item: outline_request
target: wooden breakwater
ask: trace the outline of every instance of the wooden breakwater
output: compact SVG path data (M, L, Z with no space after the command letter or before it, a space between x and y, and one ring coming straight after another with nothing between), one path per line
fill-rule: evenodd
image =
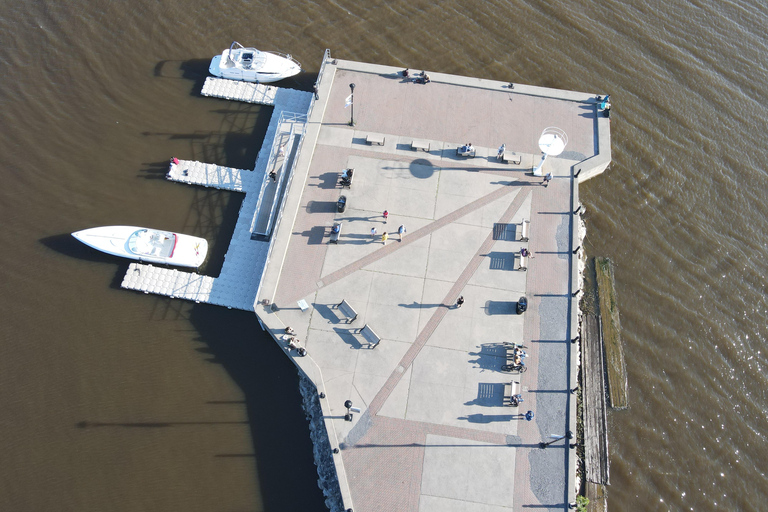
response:
M621 331L612 264L608 258L595 257L595 266L600 318L600 324L605 354L605 362L610 406L615 409L625 409L628 405L626 367L621 340Z
M584 434L584 464L587 481L603 485L609 485L609 458L607 428L603 350L600 336L597 316L592 314L586 314L583 319L582 328L582 355L583 359L582 376L582 398L584 402L583 412Z

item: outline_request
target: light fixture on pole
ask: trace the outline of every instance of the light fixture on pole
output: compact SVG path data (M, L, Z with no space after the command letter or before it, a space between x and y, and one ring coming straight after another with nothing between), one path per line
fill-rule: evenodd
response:
M543 441L539 443L539 447L543 449L555 442L565 438L569 439L573 439L573 434L570 430L564 435L549 435L553 439L547 442L543 442ZM575 448L575 444L570 446Z
M351 108L351 115L349 124L350 126L354 126L355 125L354 120L354 94L355 84L351 83L349 86L351 90L351 93L349 97L349 104Z
M562 129L554 127L548 127L543 130L538 143L543 155L539 164L533 171L533 176L542 176L542 168L547 156L556 156L562 153L568 141L568 137Z

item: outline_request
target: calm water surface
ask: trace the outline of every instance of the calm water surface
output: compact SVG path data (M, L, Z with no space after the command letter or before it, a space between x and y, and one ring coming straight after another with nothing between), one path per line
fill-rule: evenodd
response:
M67 233L91 226L115 224L147 225L204 236L215 245L206 272L216 274L239 208L239 195L181 186L162 180L170 156L252 168L270 113L268 109L199 97L209 59L234 40L295 55L309 72L280 85L309 89L326 47L341 58L613 95L613 163L608 172L581 187L588 223L587 250L615 261L629 380L631 409L610 414L612 463L611 510L764 510L768 497L766 305L766 234L768 227L766 156L768 8L761 2L618 2L426 1L243 2L135 1L0 2L0 216L0 274L3 320L0 325L0 509L19 511L323 510L293 366L261 332L253 315L122 291L118 287L127 264L78 245Z

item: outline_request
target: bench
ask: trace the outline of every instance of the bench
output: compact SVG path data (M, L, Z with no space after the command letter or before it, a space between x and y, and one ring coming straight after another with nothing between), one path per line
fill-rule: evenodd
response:
M527 264L528 256L522 256L522 254L518 253L515 256L515 270L526 271L527 271Z
M522 349L526 348L524 345L516 343L507 342L503 342L503 345L506 351L506 358L508 362L514 362L514 355L515 349Z
M351 323L357 318L358 314L346 300L342 300L342 302L333 307L339 310L346 318L346 323Z
M506 150L502 157L502 162L505 163L509 163L513 164L518 165L521 163L521 155L518 155L513 152L506 152Z
M526 243L529 239L530 223L530 221L525 220L521 222L521 228L520 241L525 241Z
M519 382L515 381L513 381L504 384L504 388L503 403L504 406L513 406L512 397L518 394L519 390Z
M360 334L368 341L372 348L376 348L376 347L382 339L366 324L363 328L359 329L358 332Z
M457 148L457 156L468 157L475 158L476 154L476 148L473 146L470 150L466 151L465 146L462 146Z
M342 223L338 222L340 223L334 223L333 227L331 230L330 238L329 243L332 243L337 244L341 231L342 227ZM337 231L335 230L336 226L338 226L338 230Z
M430 143L426 141L413 140L411 144L411 148L414 150L421 150L427 152L431 151L430 150Z
M346 169L339 174L339 182L342 186L342 188L351 188L351 185L354 178L354 169Z
M381 146L383 146L385 142L385 137L384 135L376 134L369 134L366 139L366 141L369 145L373 145L375 144Z

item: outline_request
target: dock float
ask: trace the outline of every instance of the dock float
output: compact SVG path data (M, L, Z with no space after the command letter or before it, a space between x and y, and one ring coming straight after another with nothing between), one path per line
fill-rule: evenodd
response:
M279 88L272 86L212 77L208 77L205 82L201 92L202 95L224 99L264 105L274 105Z
M251 171L226 167L213 164L207 164L202 162L183 160L177 160L179 163L171 162L167 179L183 183L239 192L245 192L249 187L248 180L254 179ZM245 185L242 180L246 180Z
M249 311L253 311L256 298L268 260L272 242L269 235L279 218L279 209L285 188L290 185L291 167L300 150L312 93L209 77L203 91L203 95L274 106L271 120L253 170L237 169L210 163L176 159L170 163L166 179L190 185L203 186L245 194L233 235L227 250L219 277L215 278L191 272L139 263L131 264L121 284L122 288L148 293ZM273 180L268 176L271 170L279 171L280 180Z

